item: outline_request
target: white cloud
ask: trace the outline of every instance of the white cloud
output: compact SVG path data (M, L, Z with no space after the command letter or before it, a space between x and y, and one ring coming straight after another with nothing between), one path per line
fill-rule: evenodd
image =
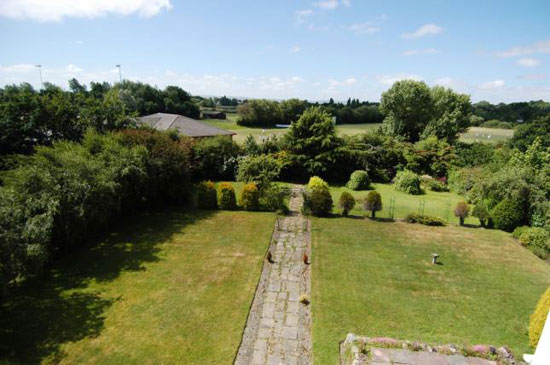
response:
M381 84L390 86L394 84L395 82L403 80L411 80L420 81L424 80L420 76L413 74L409 74L399 73L401 74L397 74L383 75L378 77L378 82Z
M339 5L339 4L338 0L323 0L325 1L320 1L315 3L315 6L320 8L322 9L329 10L336 9Z
M306 23L307 18L313 14L313 10L309 9L305 9L301 10L296 10L295 12L296 20L298 24L303 24L305 21Z
M301 47L297 45L293 47L288 51L291 53L297 53L301 51Z
M405 33L401 35L402 38L407 39L413 39L422 37L430 35L435 35L441 33L444 29L441 27L437 25L433 24L429 23L431 24L425 24L423 25L415 31L410 33Z
M351 1L349 0L342 0L342 4L346 7L350 7L351 5Z
M407 50L402 53L405 56L421 55L426 54L436 54L440 52L437 49L433 48L429 48L427 49L417 49Z
M141 16L148 17L154 16L164 9L168 10L172 8L171 0L2 0L0 3L0 16L18 19L31 19L41 21L59 21L67 17L92 18L111 14L128 15L136 13Z
M549 78L549 75L547 74L537 73L539 74L527 74L518 76L519 79L526 80L544 80Z
M329 86L332 87L350 86L356 84L358 80L352 77L340 81L338 80L332 79L328 80Z
M541 63L541 61L537 59L529 58L522 58L517 61L517 64L523 67L535 67L540 65Z
M534 54L545 54L550 53L550 39L548 40L540 41L530 45L524 46L519 46L513 47L507 50L495 53L497 56L505 58Z
M505 84L505 82L504 81L499 79L500 80L495 80L483 83L478 87L481 89L486 89L484 90L491 89L495 89L503 87Z
M380 31L380 27L376 26L371 23L367 22L366 23L362 23L354 24L344 27L348 30L354 32L358 34L372 34L376 33Z

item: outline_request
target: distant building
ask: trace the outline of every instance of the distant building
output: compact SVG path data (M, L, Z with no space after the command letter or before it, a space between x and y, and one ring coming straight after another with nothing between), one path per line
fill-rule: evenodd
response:
M205 119L217 119L224 120L226 119L226 115L224 112L212 110L203 110L202 113L202 118Z
M200 121L184 116L176 114L158 113L149 115L138 118L138 123L149 126L157 130L164 131L173 129L178 131L182 135L194 138L202 138L218 136L227 136L230 138L237 133L222 129L210 126Z

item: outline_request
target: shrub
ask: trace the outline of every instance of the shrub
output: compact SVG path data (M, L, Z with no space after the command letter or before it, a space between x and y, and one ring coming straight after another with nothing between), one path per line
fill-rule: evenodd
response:
M329 187L327 183L321 178L317 176L314 176L309 179L309 181L307 187L309 190L313 190L315 188L324 188L329 189Z
M218 205L220 209L229 210L234 210L237 208L236 201L235 192L233 187L230 183L224 182L219 185Z
M472 211L473 216L478 218L482 227L486 227L487 224L491 218L489 211L485 202L482 201L477 203L474 207Z
M332 198L330 192L328 188L319 187L315 187L304 194L304 205L303 209L305 214L311 214L315 216L328 216L332 208L333 203Z
M394 181L396 190L402 191L409 194L415 195L419 195L423 193L419 183L421 183L419 175L409 170L402 170L397 173Z
M365 190L369 188L370 183L368 175L366 171L362 170L355 170L351 175L349 180L346 185L349 189L354 190Z
M215 186L213 182L209 181L201 181L197 186L197 206L202 209L217 209L217 194Z
M440 192L448 192L449 190L448 186L446 185L442 182L434 179L435 180L431 180L427 185L428 187L431 191Z
M539 257L543 259L549 258L550 250L550 233L544 229L539 227L534 227L522 226L524 227L519 227L514 230L513 236L518 239L521 244L526 247Z
M458 202L454 210L454 215L459 218L460 224L461 226L464 225L464 221L466 217L468 217L470 209L469 205L465 202Z
M276 212L280 214L286 214L290 211L284 199L290 195L289 189L277 184L271 184L260 192L260 197L259 201L261 210L270 211Z
M243 209L247 211L255 211L259 210L259 190L256 184L252 182L244 185L240 198L240 204Z
M405 217L405 221L409 223L417 223L430 226L445 226L446 222L443 220L437 217L425 215L423 215L415 213L410 213Z
M378 211L382 210L382 201L381 196L378 192L374 191L370 191L372 192L369 192L364 202L364 206L365 210L370 211L371 211L372 217L373 218L375 218L375 214L377 210Z
M194 174L197 179L225 180L227 181L234 180L238 165L238 157L240 153L240 147L233 141L225 136L216 136L218 137L200 139L194 144L192 149L193 155L193 162Z
M550 288L548 288L543 294L539 300L535 310L530 319L529 328L529 339L530 345L534 348L536 348L546 321L550 308Z
M250 182L255 182L261 190L269 185L274 180L278 178L282 167L282 163L272 156L263 154L265 155L252 156L248 156L241 159L238 166L237 181Z
M355 199L350 193L346 192L342 192L341 196L340 196L338 205L340 209L343 216L348 216L349 212L352 210L356 203Z
M521 224L523 214L521 208L515 201L508 199L504 199L495 206L491 212L491 217L493 221L496 228L506 231L510 232L512 231Z

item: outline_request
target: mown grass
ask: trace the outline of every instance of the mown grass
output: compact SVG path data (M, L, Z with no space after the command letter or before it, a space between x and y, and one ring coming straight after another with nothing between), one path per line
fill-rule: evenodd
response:
M500 231L458 227L429 227L415 224L380 222L364 219L340 218L315 218L313 222L312 287L313 345L315 364L335 364L338 360L338 343L350 332L371 337L383 336L434 343L453 343L465 345L479 343L509 346L517 356L529 350L527 330L530 316L540 296L550 283L550 266L519 245L506 233ZM431 255L435 252L440 254L441 265L431 265Z
M238 143L242 143L248 135L251 135L258 140L261 140L273 136L280 136L288 131L288 129L282 128L252 128L241 126L236 123L236 114L228 114L228 119L226 120L207 119L202 121L212 126L232 131L238 133L232 138ZM376 129L381 124L377 123L372 124L347 124L337 125L336 128L339 135L353 135L363 133L367 131Z
M32 280L14 292L0 304L0 363L92 363L115 364L159 363L215 364L232 362L237 350L261 269L262 258L268 246L275 214L220 211L199 211L183 212L172 209L143 214L125 221L111 234L97 243L81 249L54 264L48 277Z
M513 129L487 128L481 127L470 127L469 130L460 136L460 140L464 142L470 143L477 142L486 142L491 143L504 142L513 137L514 133Z
M458 218L455 217L453 211L457 203L465 200L460 196L451 192L434 192L429 190L425 190L425 194L419 195L412 195L399 191L395 190L392 184L373 183L370 188L382 194L382 211L376 213L376 217L385 218L389 218L391 199L395 200L394 218L403 218L410 213L421 213L428 215L435 216L450 222L458 223ZM370 212L363 210L363 201L369 191L354 191L349 189L344 186L331 186L330 189L334 204L333 213L339 213L338 207L338 203L341 193L345 191L350 193L356 198L357 202L355 207L350 213L350 215L362 216L366 215L370 216ZM466 224L479 224L479 220L474 217L468 217L465 221Z

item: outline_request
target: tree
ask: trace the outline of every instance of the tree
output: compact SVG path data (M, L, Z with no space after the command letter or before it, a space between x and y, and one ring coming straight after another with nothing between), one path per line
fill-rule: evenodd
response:
M467 216L468 218L470 208L468 204L465 202L458 202L454 210L454 215L459 218L460 224L462 226L464 225L464 221Z
M340 196L338 205L341 211L342 215L347 217L350 211L352 210L356 203L355 199L350 193L346 192L342 192L341 196Z
M384 120L383 125L385 132L390 135L403 137L406 141L415 142L419 140L421 134L432 118L433 108L433 104L432 95L429 88L424 82L411 80L396 81L391 88L383 93L381 98L380 109L382 113L386 116Z
M283 122L281 106L278 102L264 99L254 99L242 104L237 107L237 111L238 117L237 124L252 127L269 127L274 125Z
M432 118L428 123L422 134L424 138L428 136L435 136L440 139L446 139L449 143L453 143L458 138L458 134L464 132L470 126L471 105L469 95L456 93L452 89L436 86L431 89L431 96L433 104L433 113Z
M297 120L305 110L307 107L307 102L299 99L294 98L282 101L280 105L281 109L281 119L283 123L289 124Z
M473 216L478 218L480 222L481 227L486 227L490 219L491 219L489 211L485 202L482 201L477 203L474 207L472 211Z
M524 151L534 142L535 138L539 137L543 147L550 147L550 115L545 117L541 117L536 119L530 123L518 126L515 131L510 143L512 146Z
M381 196L378 192L374 191L371 191L367 196L364 202L364 209L368 211L371 211L371 218L375 218L376 211L381 211L382 209L382 201Z
M336 156L336 151L340 143L336 135L336 131L329 114L318 107L314 107L306 110L298 120L292 124L289 130L285 135L285 142L290 154L291 163L295 166L303 167L309 175L316 175L321 174L327 171L335 160Z
M237 181L248 182L255 182L258 186L260 190L262 190L267 187L270 183L279 177L282 165L279 161L272 156L268 155L262 155L254 156L250 155L241 159L239 163L237 177Z

